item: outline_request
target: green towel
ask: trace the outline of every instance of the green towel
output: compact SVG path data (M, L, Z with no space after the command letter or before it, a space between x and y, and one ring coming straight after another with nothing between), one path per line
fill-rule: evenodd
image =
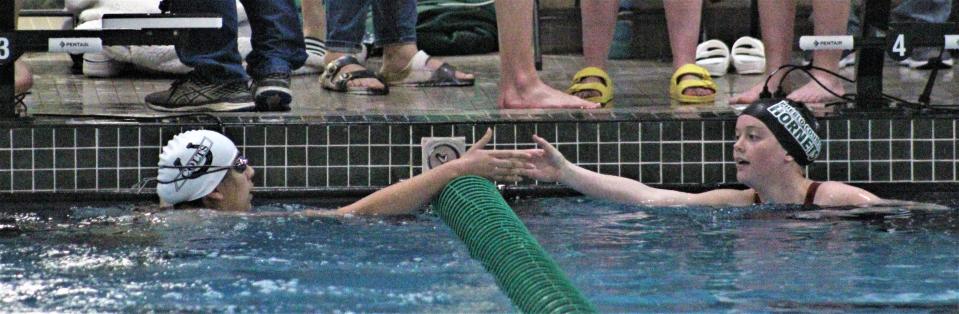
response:
M417 46L431 55L463 55L488 53L497 51L498 45L495 10L492 1L474 0L420 0L417 5L418 19L417 28ZM489 2L481 6L451 6L447 4L475 4Z
M489 53L497 51L498 45L495 10L493 2L489 1L486 5L478 6L458 6L454 4L478 4L488 2L481 0L420 0L417 4L417 47L431 55L464 55ZM372 18L372 14L368 14L366 25L366 34L372 34L374 30Z

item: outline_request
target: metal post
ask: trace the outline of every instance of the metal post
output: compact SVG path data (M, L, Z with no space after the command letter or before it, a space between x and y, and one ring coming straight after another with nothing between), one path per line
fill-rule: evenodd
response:
M542 70L543 65L542 58L542 53L540 44L540 31L539 8L539 0L535 0L533 4L533 23L532 27L534 58L534 66L537 71Z
M758 6L758 0L752 0L750 4L750 36L757 38L762 38L761 34L760 21Z
M0 2L0 45L0 57L4 57L0 62L0 118L9 118L16 117L14 88L15 84L15 70L14 61L17 55L14 50L16 25L15 24L15 19L18 12L15 11L15 0L4 0Z
M861 43L857 58L856 70L857 88L857 108L868 110L877 110L887 107L887 103L882 97L882 76L885 52L886 37L884 33L888 30L890 16L891 0L865 0L860 39Z

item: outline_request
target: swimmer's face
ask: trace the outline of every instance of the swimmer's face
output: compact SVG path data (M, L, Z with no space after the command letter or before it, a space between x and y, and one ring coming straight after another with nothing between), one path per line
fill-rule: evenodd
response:
M787 153L772 133L760 120L748 115L741 115L737 120L735 129L736 139L734 146L733 156L736 163L737 175L737 180L751 187L755 184L773 176L779 176L781 172L787 170L786 165L794 160Z
M248 165L243 172L239 172L233 169L228 170L228 173L217 187L216 192L221 193L222 199L218 204L219 210L244 211L252 209L252 191L253 185L252 178L255 174L253 167Z

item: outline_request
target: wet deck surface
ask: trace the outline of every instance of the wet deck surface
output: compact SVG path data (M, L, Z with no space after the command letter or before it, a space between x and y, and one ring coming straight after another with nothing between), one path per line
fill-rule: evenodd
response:
M388 96L361 96L329 92L321 88L317 74L295 76L293 80L294 100L291 111L286 113L270 113L289 116L356 115L384 114L421 115L456 113L504 112L496 107L499 60L496 55L461 56L443 58L459 68L477 75L477 84L472 87L440 88L393 88ZM162 117L170 114L154 111L145 106L143 101L146 94L167 89L175 77L151 75L130 71L120 76L111 78L88 78L78 74L71 74L72 60L65 54L36 53L24 56L35 75L35 86L26 101L32 115ZM668 85L672 70L670 63L652 60L611 60L608 67L615 84L616 93L613 112L671 112L677 107L669 105ZM886 62L883 90L888 94L913 101L917 99L923 88L930 72L910 69ZM583 66L582 56L550 55L544 57L544 70L539 73L544 82L558 89L566 89L571 75ZM720 91L715 104L682 109L687 110L728 111L728 100L737 93L747 89L763 79L760 75L740 75L732 73L716 79ZM954 79L957 69L941 70L932 96L933 104L959 104L959 85ZM541 113L543 110L505 110L509 113ZM854 67L848 67L839 72L848 77L854 76ZM228 116L257 116L263 113L229 113ZM369 64L372 69L379 68L379 59L374 57ZM855 86L847 83L846 92L855 92Z

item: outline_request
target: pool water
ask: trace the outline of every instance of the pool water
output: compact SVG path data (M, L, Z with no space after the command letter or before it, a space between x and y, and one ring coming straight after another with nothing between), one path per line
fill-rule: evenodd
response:
M123 206L75 207L68 211L0 212L0 307L5 311L175 311L338 312L515 312L508 298L498 290L494 280L436 215L429 213L397 218L311 218L292 215L239 215L200 210L147 213ZM955 311L959 308L959 205L953 202L948 211L901 210L890 213L844 217L795 216L801 209L765 206L744 208L659 208L626 206L580 197L520 200L513 204L521 219L575 284L603 312L853 311L868 312ZM306 207L296 204L258 205L256 212L296 212Z

